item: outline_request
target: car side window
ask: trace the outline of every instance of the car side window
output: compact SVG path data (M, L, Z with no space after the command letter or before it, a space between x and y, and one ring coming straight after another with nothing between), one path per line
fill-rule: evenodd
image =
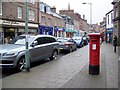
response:
M41 37L39 38L38 38L35 40L39 43L36 45L40 45L43 44L43 38Z
M50 40L51 44L53 42L56 42L56 39L55 39L51 37Z
M50 41L49 37L43 37L43 42L44 44L49 43L50 43Z

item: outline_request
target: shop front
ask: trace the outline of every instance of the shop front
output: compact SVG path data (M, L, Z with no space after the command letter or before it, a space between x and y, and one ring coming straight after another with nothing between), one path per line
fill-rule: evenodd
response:
M107 43L111 43L112 45L113 39L113 28L108 28L110 29L106 29L106 37Z
M64 27L60 28L55 26L54 29L54 36L57 37L65 37L65 28Z
M66 31L66 37L72 38L74 35L75 32L76 34L76 30L68 29L66 29L65 33Z
M12 40L18 36L22 34L25 34L25 23L23 22L17 22L13 21L1 20L1 24L0 22L1 26L0 31L1 34L0 35L2 35L2 41L4 44L6 39L9 43L10 40ZM37 32L38 24L36 24L28 23L28 33L31 34L37 34Z
M49 26L39 25L38 32L38 34L51 35L53 35L53 27Z

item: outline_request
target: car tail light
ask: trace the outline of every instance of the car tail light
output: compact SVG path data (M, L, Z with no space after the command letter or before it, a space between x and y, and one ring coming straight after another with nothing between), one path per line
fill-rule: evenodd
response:
M66 43L64 44L65 46L72 45L70 43Z

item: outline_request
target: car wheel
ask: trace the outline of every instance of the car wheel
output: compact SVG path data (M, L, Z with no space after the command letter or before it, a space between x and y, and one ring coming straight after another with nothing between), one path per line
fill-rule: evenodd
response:
M26 64L25 57L21 57L18 62L17 66L17 70L20 71L24 71L25 69Z
M57 50L54 50L51 57L49 58L50 60L57 59L58 54Z
M69 50L69 54L70 53L73 51L72 48L72 46Z
M75 48L75 52L77 49L77 45Z

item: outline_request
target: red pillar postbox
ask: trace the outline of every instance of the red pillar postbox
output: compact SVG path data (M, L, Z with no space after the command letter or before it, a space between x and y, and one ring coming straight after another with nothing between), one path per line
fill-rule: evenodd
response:
M89 33L90 41L90 45L89 49L90 47L89 56L90 60L89 61L89 74L94 75L98 75L100 70L99 67L100 69L100 64L99 66L100 62L100 38L101 34L99 33L91 33L90 35Z

